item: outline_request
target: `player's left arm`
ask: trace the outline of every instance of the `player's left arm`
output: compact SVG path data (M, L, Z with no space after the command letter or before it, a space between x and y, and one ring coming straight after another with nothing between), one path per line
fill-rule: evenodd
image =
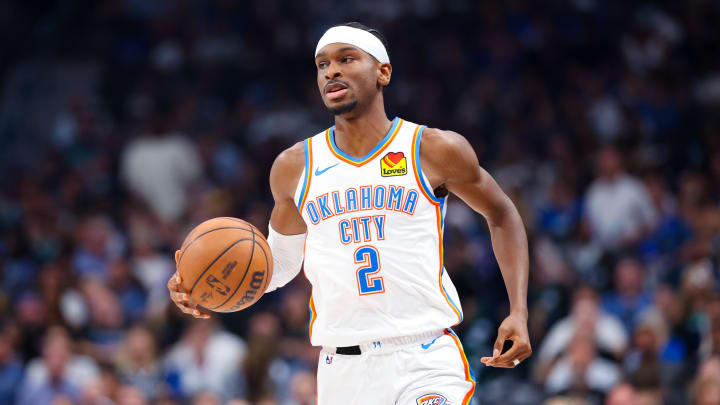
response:
M481 358L486 365L500 367L514 367L513 360L522 361L532 354L527 325L528 316L527 299L527 288L529 272L528 244L524 225L516 207L488 172L479 165L477 156L469 142L458 133L431 128L426 128L423 132L421 140L421 165L433 189L443 187L457 196L476 211L484 216L489 226L493 248L507 289L510 303L510 314L500 325L492 356ZM505 340L513 340L513 346L505 353L501 353Z

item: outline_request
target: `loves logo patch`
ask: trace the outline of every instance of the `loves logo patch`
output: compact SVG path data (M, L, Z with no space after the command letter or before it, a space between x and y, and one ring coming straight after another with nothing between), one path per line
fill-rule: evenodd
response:
M420 397L416 400L417 405L443 405L447 403L447 399L443 396L439 394L427 394Z
M390 152L384 156L381 160L381 174L383 177L398 176L407 174L407 165L406 158L402 152Z

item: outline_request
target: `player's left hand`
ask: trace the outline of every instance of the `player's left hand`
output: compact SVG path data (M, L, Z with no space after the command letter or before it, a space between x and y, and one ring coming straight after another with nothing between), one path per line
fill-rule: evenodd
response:
M516 365L514 360L521 362L530 356L532 353L527 325L527 313L512 313L504 319L498 329L498 335L494 344L493 357L482 357L481 361L487 366L507 368L514 368ZM512 347L506 352L501 354L504 343L507 339L513 341Z

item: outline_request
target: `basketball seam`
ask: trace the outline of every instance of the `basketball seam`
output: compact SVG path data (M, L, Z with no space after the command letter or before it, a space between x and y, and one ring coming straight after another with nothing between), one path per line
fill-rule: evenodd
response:
M239 222L244 224L247 225L251 226L253 225L245 221L237 218L231 217L219 217L214 219L227 219L235 222ZM193 236L191 232L188 236L187 234L186 240L191 236ZM197 239L198 238L193 238L188 244L188 245L193 241ZM209 219L208 221L202 222L204 223L210 221ZM204 232L203 234L199 236L201 236L205 234ZM202 223L199 225L198 226L202 225ZM193 231L195 230L194 228Z
M184 254L190 246L193 243L203 236L209 233L220 230L229 229L239 229L247 231L252 231L251 229L239 227L218 227L220 228L215 228L207 231L199 235L188 243L188 244L182 251L177 263L177 267L179 268Z
M218 217L222 219L227 219L235 222L239 222L244 224L252 226L252 224L248 223L248 222L241 219L236 218L232 217Z
M254 248L256 243L255 238L255 232L251 227L252 237L252 245L249 259L242 279L238 282L236 287L234 291L228 297L225 301L218 305L209 309L214 310L225 305L229 301L233 298L242 284L248 273L249 268L252 262L254 253Z
M212 266L220 258L228 251L234 246L240 242L248 240L252 240L249 238L245 238L234 241L230 246L229 246L221 253L209 264L195 281L190 289L190 294L192 294L192 292L196 286L197 284L204 275Z

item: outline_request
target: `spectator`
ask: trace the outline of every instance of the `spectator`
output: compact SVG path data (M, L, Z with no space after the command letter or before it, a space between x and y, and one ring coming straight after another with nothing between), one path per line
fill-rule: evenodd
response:
M282 405L310 405L317 404L317 394L316 389L317 383L315 374L308 371L305 371L294 374L290 383L292 395L292 400Z
M243 340L222 330L216 322L214 317L209 320L194 320L184 333L181 339L166 355L164 366L172 381L176 381L174 388L180 397L190 397L202 392L209 392L217 395L225 401L237 396L237 391L238 366L246 356L246 346Z
M121 254L122 247L122 243L119 236L116 232L108 218L104 216L93 216L85 218L77 232L76 239L78 247L74 254L72 267L78 276L91 276L104 280L108 277L110 262Z
M81 288L90 314L89 321L84 331L86 341L83 348L92 356L104 362L112 362L117 351L126 333L124 314L117 295L98 279L89 278L82 281Z
M14 346L12 335L7 325L0 326L0 403L5 404L10 404L14 403L16 390L23 378L23 365L17 355Z
M155 338L148 328L141 326L135 326L128 332L122 346L115 356L115 363L121 379L125 383L140 388L147 399L154 400L167 393L167 389L164 385L164 377L157 354Z
M547 392L555 394L560 393L568 393L584 397L592 393L607 393L619 381L621 374L620 368L614 363L598 356L592 331L584 330L579 330L573 337L568 348L567 354L559 359L552 367L545 383L545 388Z
M651 296L645 291L643 283L645 272L639 260L631 257L625 257L618 261L615 267L614 278L614 289L603 296L602 303L603 308L607 313L617 316L623 323L626 330L632 333L636 319L641 312L649 307L652 303Z
M615 385L612 389L608 394L605 400L605 405L621 405L636 404L637 402L635 388L631 385L627 383L620 383Z
M607 146L600 150L596 155L597 175L596 179L590 186L585 197L585 215L593 240L605 248L613 250L636 243L650 231L654 228L657 221L657 214L646 189L640 181L625 172L622 165L620 153L617 149Z
M599 306L599 300L597 292L586 285L575 292L570 316L562 319L552 326L540 347L537 356L537 376L543 382L553 362L569 347L573 337L577 331L592 331L597 350L619 359L626 348L628 341L627 333L619 320L615 317L604 312Z
M252 401L259 401L265 398L275 398L275 389L280 390L290 386L290 377L287 373L280 375L270 375L270 370L279 353L279 346L278 342L280 330L280 324L277 317L269 313L261 313L254 316L250 322L248 338L248 354L243 363L243 370L248 390L247 398ZM273 381L273 378L286 377L279 381Z
M151 133L137 138L130 143L123 152L122 163L122 176L127 186L146 202L158 217L166 221L174 221L178 219L184 214L187 207L186 189L198 179L201 173L200 159L191 142L183 136L177 133L167 133L164 127L165 123L158 123ZM167 117L161 116L157 121L163 121Z
M99 375L96 365L92 360L79 356L73 356L70 339L65 330L57 327L48 330L43 342L42 353L42 358L31 361L26 370L25 376L19 389L17 401L17 405L31 405L50 404L58 398L65 398L73 402L79 401L82 390L85 384L91 383Z
M192 405L221 405L222 403L219 397L213 393L207 392L202 392L195 395L192 400Z
M707 319L708 317L708 329L704 335L702 344L700 348L700 354L702 358L709 358L713 356L720 356L720 294L715 294L712 300L708 304Z
M233 399L229 401L224 405L251 405L251 403L244 399Z
M662 386L669 388L676 386L683 365L665 357L663 354L667 351L669 339L669 329L666 321L659 312L651 310L644 314L636 328L633 338L633 345L625 359L625 370L630 379L642 395L653 397L660 395L660 390Z
M720 405L720 378L714 377L709 377L698 381L694 384L693 391L693 405Z
M131 385L124 385L118 388L116 401L117 405L148 405L149 402L140 389Z
M131 272L129 263L123 259L117 259L110 263L108 278L108 284L116 295L123 313L131 323L140 321L144 318L147 305L147 300L145 292L141 284L134 276Z

